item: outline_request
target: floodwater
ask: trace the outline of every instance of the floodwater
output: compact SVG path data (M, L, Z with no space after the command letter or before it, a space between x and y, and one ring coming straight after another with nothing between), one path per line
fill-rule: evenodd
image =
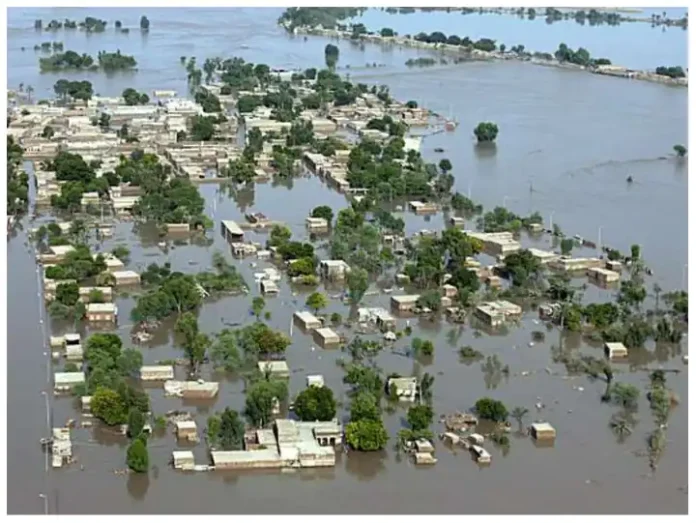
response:
M150 442L152 469L148 476L118 476L112 471L124 468L126 441L97 429L73 429L75 465L47 473L38 440L47 434L43 390L49 390L36 270L22 230L8 244L8 404L8 512L39 513L45 509L39 493L47 493L50 513L685 513L687 509L687 377L678 350L666 353L649 346L628 364L617 365L617 379L646 388L647 372L633 372L635 364L654 363L684 371L669 375L668 384L682 399L670 418L667 447L653 475L646 457L638 456L653 425L646 399L640 401L638 426L623 444L617 442L607 424L616 407L599 402L605 385L581 377L564 380L565 370L551 361L550 347L560 341L556 329L547 332L545 341L529 346L532 331L545 330L531 310L506 336L481 334L471 326L435 325L415 319L414 335L436 341L434 360L420 363L387 349L376 360L385 372L434 374L434 407L437 413L467 409L484 394L530 409L529 419L549 420L559 432L554 448L537 448L530 440L513 438L507 454L489 444L494 463L480 470L464 451L454 454L437 442L438 465L418 470L390 448L380 455L351 453L340 457L335 470L292 473L182 474L166 465L176 444L172 433ZM456 132L425 137L421 151L430 162L448 156L454 165L457 189L489 208L501 204L522 215L537 210L567 232L596 240L601 226L602 243L627 251L631 243L639 243L656 279L665 291L686 287L687 241L687 164L672 158L672 145L687 142L687 90L517 63L471 64L409 71L402 64L419 52L339 43L342 64L354 80L388 84L395 98L414 100L461 122ZM186 79L178 56L237 56L279 67L307 67L321 65L326 38L287 37L275 24L280 9L9 9L8 24L8 86L33 85L36 98L50 97L55 80L70 75L40 74L32 45L51 39L65 42L65 49L95 53L99 49L136 55L140 71L128 75L78 74L70 78L89 78L102 95L116 95L129 85L141 90L172 88L184 94ZM313 177L302 177L288 186L260 183L254 190L233 194L221 186L201 185L208 213L217 222L207 246L193 241L171 246L166 258L175 269L192 272L209 269L212 252L220 249L231 259L216 225L222 219L242 219L244 212L259 211L288 224L297 238L307 237L302 220L321 201L338 211L347 201ZM346 406L348 402L336 360L346 354L313 348L312 339L295 328L287 359L292 371L291 396L304 388L306 374L321 373ZM100 17L135 28L142 13L152 21L149 35L132 34L34 33L33 19ZM243 409L243 383L222 377L220 395L212 405L185 405L153 389L152 402L156 414L182 407L195 413L200 429L209 413L227 406ZM132 223L120 223L113 238L100 246L103 251L123 243L132 249L130 268L141 270L151 262L163 263L166 257L147 233L135 234ZM206 302L199 315L202 330L214 334L231 323L251 322L249 296ZM464 365L458 361L457 348L465 344L499 357L512 373L489 390L479 363ZM266 298L273 328L288 330L292 311L303 308L306 290L296 295L284 280L278 297ZM146 363L182 356L167 331L142 348ZM481 120L496 121L501 129L495 152L478 150L470 130ZM51 398L52 423L58 426L79 415L71 398ZM428 219L405 213L408 232L444 226L443 215ZM685 40L655 43L673 64L686 55ZM130 297L118 298L121 320L118 331L128 346ZM387 429L394 438L406 414L404 408L384 417ZM518 20L517 33L531 36L554 28ZM252 259L235 262L255 294ZM599 355L600 349L568 337L565 346ZM586 299L609 300L613 291L588 288ZM366 296L364 305L388 304L388 294ZM333 299L326 312L348 313L348 307ZM594 28L579 28L593 53ZM550 240L522 238L523 244L548 248ZM198 463L206 462L203 443L193 449ZM404 351L409 340L396 342L396 351ZM385 64L378 69L359 68L367 63ZM540 400L547 407L538 414L533 406ZM625 26L609 29L622 35ZM66 327L51 325L58 334Z

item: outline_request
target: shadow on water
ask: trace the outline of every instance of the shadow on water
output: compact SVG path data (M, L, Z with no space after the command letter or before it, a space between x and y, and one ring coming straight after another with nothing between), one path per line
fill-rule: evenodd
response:
M134 473L130 473L126 483L129 496L133 499L141 502L145 497L149 489L150 483L150 479L149 474L144 473L138 474Z
M345 470L352 476L356 478L360 481L370 481L376 478L385 468L386 451L368 452L354 452L350 451L345 457Z

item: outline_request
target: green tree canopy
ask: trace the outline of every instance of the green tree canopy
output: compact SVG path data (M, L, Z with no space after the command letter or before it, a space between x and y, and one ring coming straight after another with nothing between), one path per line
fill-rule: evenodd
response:
M302 421L329 421L335 418L336 414L336 403L332 390L325 386L310 386L299 394L296 399L294 405L294 411Z

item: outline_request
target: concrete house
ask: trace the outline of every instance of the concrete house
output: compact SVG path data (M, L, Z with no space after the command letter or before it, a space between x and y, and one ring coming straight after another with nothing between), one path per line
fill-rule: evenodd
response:
M278 378L290 378L290 371L287 362L282 360L269 360L267 361L259 361L257 365L260 372L263 373L269 372L273 377Z
M111 302L113 299L113 289L110 287L80 287L79 290L80 300L88 304L90 300L90 295L94 291L100 292L105 302Z
M415 310L417 302L421 295L402 295L400 296L392 296L390 302L392 308L400 312L411 311Z
M345 278L350 269L349 265L344 260L322 260L320 263L320 273L324 278L334 280L341 280Z
M327 348L336 346L340 344L340 338L338 334L331 329L327 327L323 328L320 328L313 331L313 338L315 342L323 348Z
M85 382L85 376L84 372L56 372L54 375L54 390L56 393L65 392L70 392L74 386Z
M307 387L311 387L314 386L319 387L323 387L325 384L324 377L321 375L308 375L307 378Z
M204 380L192 381L181 381L169 380L164 383L165 395L184 398L190 398L209 399L214 397L218 394L219 388L219 383L215 382L205 382Z
M555 440L556 436L556 430L550 424L545 422L539 423L533 423L531 426L531 435L537 440L542 440L551 441Z
M620 359L628 357L628 350L623 343L619 342L606 342L604 347L605 355L610 359Z
M174 379L174 367L170 365L148 365L146 366L142 366L140 370L140 377L142 381L165 381Z
M229 220L221 220L221 231L223 238L230 243L237 242L243 242L244 236L244 232L235 221Z
M373 308L359 308L358 313L359 321L373 323L383 331L392 330L396 328L396 320L386 309L379 307Z
M314 315L307 311L296 311L293 316L293 321L301 328L306 331L310 331L316 329L321 328L322 324L320 320Z
M411 401L415 401L418 388L418 382L416 377L400 377L398 378L389 378L387 381L387 387L390 392L393 388L397 396L400 400Z
M306 227L312 232L323 232L328 230L329 224L327 220L323 218L307 217L305 221Z
M487 302L480 305L476 308L475 313L476 317L480 319L487 324L495 327L503 324L508 318L515 317L519 317L523 310L517 305L507 301L500 300L493 302Z
M273 281L268 279L263 279L259 281L260 289L263 294L276 294L279 292L279 288L277 284Z
M192 451L172 451L172 460L174 469L181 470L193 470L195 466L195 459L194 455Z
M112 303L90 303L86 305L86 320L92 322L110 322L115 323L117 319L118 310L116 305Z
M176 433L177 439L181 440L185 440L190 442L194 442L198 441L197 425L194 420L181 420L176 422Z
M139 285L141 282L141 278L140 274L135 271L129 270L121 270L117 271L111 271L117 286L126 286Z
M610 284L618 282L620 279L620 273L604 268L599 267L596 267L588 269L587 273L589 280L598 284L601 286L606 286Z

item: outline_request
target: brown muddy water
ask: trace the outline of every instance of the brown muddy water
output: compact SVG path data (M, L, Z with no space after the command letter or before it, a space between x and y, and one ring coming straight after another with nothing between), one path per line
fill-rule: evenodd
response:
M493 464L481 470L464 451L453 453L437 441L437 466L419 470L389 447L383 454L342 454L334 470L287 473L178 473L167 466L176 442L172 433L150 442L151 471L147 476L118 476L112 471L125 468L126 440L97 429L73 429L75 465L47 472L38 440L47 435L43 390L48 390L45 344L35 261L21 229L8 243L8 512L43 513L43 492L53 513L687 513L688 376L679 351L687 352L686 340L677 351L657 351L651 344L628 364L617 365L617 379L645 389L649 378L634 365L647 363L683 370L667 379L682 401L670 416L667 446L654 475L646 457L635 454L646 449L646 438L653 425L647 401L641 397L638 427L620 444L607 426L616 407L599 402L605 384L582 377L564 379L566 369L551 362L550 346L559 342L558 330L547 331L546 341L528 346L533 330L545 330L532 310L505 334L476 336L477 329L412 320L414 335L436 341L435 359L420 364L401 354L411 339L400 340L376 359L385 372L434 374L434 407L437 413L468 409L480 397L488 394L510 405L530 408L529 419L547 419L558 431L554 448L538 448L528 439L512 439L508 454L490 445ZM340 42L341 59L356 64L374 61L390 64L381 71L351 71L352 80L386 83L398 99L411 99L460 121L458 131L426 137L421 150L428 161L447 157L453 162L457 188L488 208L504 204L519 215L537 210L567 232L596 240L601 226L603 243L624 251L637 242L655 275L645 286L658 282L665 291L686 287L687 241L687 164L671 157L672 145L687 142L687 90L520 64L469 64L450 68L407 71L402 65L409 53L368 47L363 52ZM194 19L175 10L156 10L148 43L135 34L119 46L147 64L135 77L103 82L101 94L114 94L131 85L139 89L179 87L186 79L178 64L185 34L211 28L200 41L188 40L200 59L222 53L277 65L305 67L321 63L324 39L288 39L275 25L277 10L241 10L235 19L232 43L213 51L223 32L212 22L219 13L208 9ZM291 187L261 183L252 191L234 194L214 184L200 187L216 225L206 245L191 241L163 253L147 231L134 231L132 223L119 223L114 237L100 246L103 251L125 243L132 251L129 267L141 271L148 263L170 261L175 269L190 272L208 269L213 252L220 249L232 260L218 229L220 219L242 220L245 212L259 211L288 224L299 239L307 236L302 220L320 202L338 210L348 202L313 177L295 179ZM9 85L23 81L48 92L57 78L39 74L35 56L11 49L35 40L32 20L86 16L85 11L61 9L9 13ZM305 387L305 375L320 373L346 406L348 402L336 360L346 354L314 348L311 338L295 329L286 357L293 372L289 387L293 396ZM232 323L250 322L250 297L258 294L252 275L266 263L250 259L235 261L253 290L248 297L231 297L204 304L199 315L202 330L213 334ZM226 407L244 408L243 382L222 376L220 394L214 403L185 405L154 390L150 391L155 413L180 408L194 412L200 428L209 413ZM456 350L469 344L486 354L497 354L512 370L509 378L488 385L479 364L460 364ZM266 299L273 327L288 331L292 311L303 308L306 292L296 295L284 280L278 297ZM182 355L165 329L142 350L146 364ZM471 130L479 120L496 121L501 129L495 152L475 149ZM54 426L80 417L72 398L50 398L50 410ZM442 214L428 219L406 213L407 233L444 226ZM118 331L128 343L133 298L118 298L121 321ZM138 23L139 10L93 10L86 14ZM406 414L403 409L384 417L390 436L395 437ZM146 63L164 48L170 67L157 72ZM565 346L599 355L601 350L570 336ZM608 300L614 291L587 287L586 300ZM366 296L364 305L388 304L389 294ZM522 237L523 245L549 248L549 240ZM326 312L348 313L348 308L334 298ZM207 462L203 443L193 448L198 463ZM75 35L71 50L89 45L83 36ZM56 334L66 327L46 323ZM534 404L540 401L547 407L537 414Z

